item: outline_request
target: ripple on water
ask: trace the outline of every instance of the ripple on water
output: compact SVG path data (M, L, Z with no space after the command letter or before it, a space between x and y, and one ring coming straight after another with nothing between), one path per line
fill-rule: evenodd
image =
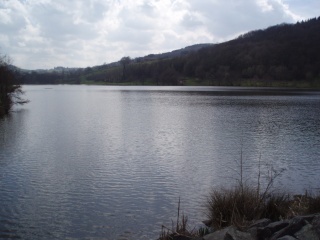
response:
M0 121L0 193L2 206L0 210L0 238L46 239L154 239L158 237L162 225L171 226L171 219L175 219L179 197L181 201L181 208L189 217L191 224L204 219L201 209L206 194L212 186L232 184L242 151L246 174L251 179L255 179L259 158L263 167L272 166L276 169L286 169L278 180L278 186L299 191L316 186L320 172L319 151L320 143L319 118L320 96L259 96L223 94L220 89L218 94L180 91L140 91L113 89L106 87L72 86L54 86L46 92L39 86L27 86L27 97L32 101L25 107L27 111L15 112L7 121Z

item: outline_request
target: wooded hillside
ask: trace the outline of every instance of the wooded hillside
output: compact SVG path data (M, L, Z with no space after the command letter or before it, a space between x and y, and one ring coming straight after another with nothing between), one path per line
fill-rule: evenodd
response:
M279 86L320 87L320 17L293 24L281 24L262 30L253 31L240 36L236 39L215 45L204 45L197 51L175 57L171 55L161 55L166 57L153 59L147 58L127 59L126 64L117 63L75 70L71 72L39 72L19 73L21 83L52 83L86 83L107 84L172 85L216 85L269 86Z

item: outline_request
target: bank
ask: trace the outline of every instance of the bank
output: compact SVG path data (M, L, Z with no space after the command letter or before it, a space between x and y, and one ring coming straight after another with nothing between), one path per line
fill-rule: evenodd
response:
M293 240L297 239L310 240L320 240L320 193L312 195L309 191L302 195L291 195L284 193L274 192L270 191L257 195L255 189L251 188L239 186L233 189L220 189L212 192L207 199L206 213L208 220L203 221L203 226L196 228L191 228L188 226L187 217L183 215L179 217L180 207L178 205L178 217L176 222L170 229L163 226L159 240Z

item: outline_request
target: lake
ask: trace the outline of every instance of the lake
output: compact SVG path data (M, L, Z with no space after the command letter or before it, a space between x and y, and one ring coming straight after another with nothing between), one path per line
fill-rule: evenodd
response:
M0 120L0 239L157 239L161 230L161 225L171 226L171 221L176 219L179 196L182 210L188 217L192 226L205 219L203 208L206 196L212 187L233 186L239 177L239 163L242 156L245 179L249 184L256 184L260 164L261 180L266 184L269 170L273 169L281 174L275 181L275 188L293 193L302 193L306 190L318 191L319 187L320 165L320 92L309 91L263 88L189 87L91 86L44 85L38 86L24 86L25 96L31 102L21 107L16 107L10 115Z

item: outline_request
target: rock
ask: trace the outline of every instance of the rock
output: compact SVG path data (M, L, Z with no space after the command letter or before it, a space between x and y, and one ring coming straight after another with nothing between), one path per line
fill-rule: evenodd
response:
M247 231L251 236L253 239L257 239L257 234L258 236L257 231L258 228L257 227L253 227L247 230Z
M175 235L177 236L173 236L172 239L173 240L193 240L193 238L181 235Z
M320 214L319 214L317 215L316 215L312 222L313 229L314 229L317 234L318 234L320 240Z
M273 237L269 238L272 240L276 240L279 238L283 237L287 235L292 236L301 229L303 229L301 228L307 224L307 222L301 217L296 217L291 220L289 225L286 227L280 230L271 236Z
M305 239L312 240L318 240L320 239L316 231L314 230L312 225L310 224L308 224L305 226L299 231L294 235L297 239L301 239L301 240Z
M254 238L249 234L251 233L243 232L242 232L238 230L233 226L226 228L207 235L202 238L205 240L254 240Z
M219 230L213 233L207 235L202 238L205 240L224 240L226 235L228 231L232 229L237 229L233 226L232 226L225 228L221 230Z
M279 240L297 240L297 239L291 236L287 235L286 236L276 239Z
M264 218L265 219L261 219L255 222L248 227L249 229L251 228L258 227L256 228L261 227L265 227L271 223L272 221L270 219Z
M202 238L192 239L193 240L298 240L320 240L320 214L309 215L296 217L290 220L280 221L276 222L272 222L268 219L262 219L255 222L247 228L246 232L239 231L235 226L231 226L207 235Z
M272 222L270 219L264 218L265 219L261 219L255 222L248 227L247 232L250 233L250 234L253 239L257 239L258 232L258 228L266 227L268 225Z
M239 231L235 229L230 229L226 234L224 240L254 240L254 238L249 234L251 233L243 232Z
M319 215L312 214L310 215L301 216L301 218L302 218L310 223L311 223L316 216L317 216Z
M277 232L286 227L289 225L289 221L277 221L279 222L274 222L267 225L266 227L260 228L257 229L257 239L261 240L268 239Z

